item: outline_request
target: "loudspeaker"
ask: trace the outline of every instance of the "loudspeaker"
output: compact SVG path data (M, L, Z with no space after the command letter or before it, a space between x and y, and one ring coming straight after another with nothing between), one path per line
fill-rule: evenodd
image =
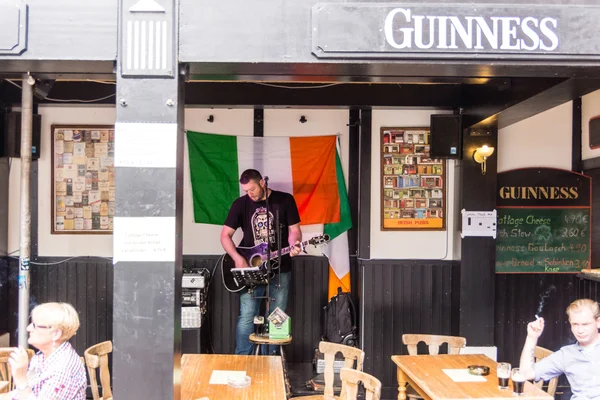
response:
M21 136L21 112L7 112L9 113L0 114L0 156L5 157L9 157L20 158ZM34 114L33 117L32 144L32 159L35 160L39 159L40 154L41 134L41 115Z
M430 124L430 158L445 158L458 159L462 158L462 119L461 115L449 114L437 114L431 115Z

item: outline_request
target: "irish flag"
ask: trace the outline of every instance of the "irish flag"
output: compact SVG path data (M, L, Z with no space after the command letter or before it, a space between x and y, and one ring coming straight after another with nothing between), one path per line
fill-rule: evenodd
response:
M337 136L286 137L252 137L219 135L187 131L187 136L195 222L221 225L225 221L229 208L234 200L244 194L239 183L240 173L249 168L256 169L269 178L269 188L290 193L294 196L299 210L302 225L324 224L324 233L329 234L332 240L326 247L325 252L330 261L330 293L335 293L340 285L345 292L350 290L348 247L346 231L351 227L351 222L347 194L337 148Z

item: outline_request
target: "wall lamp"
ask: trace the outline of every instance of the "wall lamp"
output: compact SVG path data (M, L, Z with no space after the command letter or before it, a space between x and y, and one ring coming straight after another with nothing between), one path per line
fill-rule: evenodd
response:
M494 147L489 147L486 145L481 146L483 147L477 147L473 154L473 158L477 163L481 164L481 171L482 175L486 175L486 162L487 158L491 156L494 152Z

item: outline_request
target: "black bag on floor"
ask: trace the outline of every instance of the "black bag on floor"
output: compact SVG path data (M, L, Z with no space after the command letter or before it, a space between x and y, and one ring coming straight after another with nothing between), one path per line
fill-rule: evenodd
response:
M323 340L355 347L357 345L356 330L356 313L354 305L351 298L351 294L347 292L342 292L341 288L338 288L338 293L328 303L324 308L324 330Z

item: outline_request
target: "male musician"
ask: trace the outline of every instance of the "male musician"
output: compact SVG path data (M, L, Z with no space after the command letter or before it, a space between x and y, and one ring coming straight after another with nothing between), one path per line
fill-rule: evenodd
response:
M544 330L544 318L539 318L527 325L527 336L520 360L520 369L525 375L526 379L548 380L565 373L570 384L572 393L571 400L594 399L600 399L600 311L599 305L596 301L588 299L579 299L570 304L566 311L572 331L577 343L565 346L549 356L534 364L534 351L538 339Z
M290 256L296 256L301 252L300 247L295 245L300 243L302 236L299 213L293 196L287 193L269 189L267 190L262 175L257 170L247 169L241 175L239 180L242 188L247 194L234 201L230 209L221 233L220 240L224 250L234 259L236 268L248 267L248 261L238 253L232 239L233 235L238 228L242 228L243 236L239 246L252 247L267 241L268 233L271 250L277 250L275 223L275 217L278 210L282 242L286 239L290 246L294 246L290 251ZM240 314L238 320L236 334L236 354L252 354L252 344L249 340L249 336L253 331L253 320L260 312L260 299L252 298L264 296L266 285L256 286L252 294L246 291L240 296ZM291 258L285 254L280 260L280 279L272 279L269 285L270 297L275 298L270 304L271 311L278 307L285 311L287 304L289 288L291 277ZM269 227L267 228L266 201L268 195L269 206ZM285 243L281 243L282 247L287 247Z

